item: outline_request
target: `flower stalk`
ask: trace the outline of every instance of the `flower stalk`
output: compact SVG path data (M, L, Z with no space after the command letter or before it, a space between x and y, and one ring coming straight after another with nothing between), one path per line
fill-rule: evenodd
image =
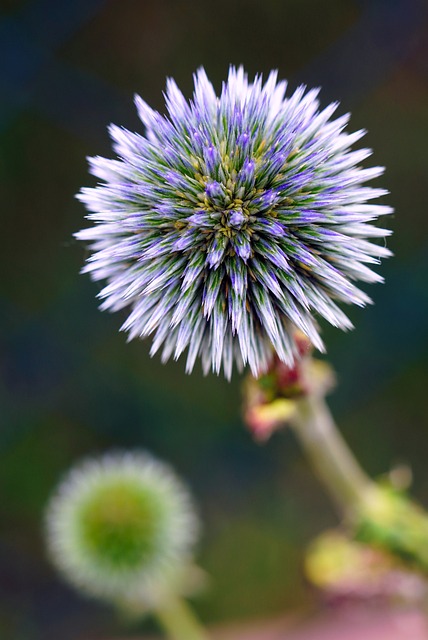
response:
M339 432L323 397L314 395L300 400L291 424L316 474L335 502L346 522L354 539L386 552L401 566L426 576L428 572L428 515L425 509L415 502L404 492L396 489L391 482L374 481L368 477L359 464Z
M306 454L317 476L330 494L343 515L347 515L352 508L361 504L374 484L363 470L338 430L324 398L316 395L308 395L297 402L297 409L290 423Z
M208 640L209 636L204 628L199 622L191 608L184 599L177 597L171 597L153 612L159 623L167 635L172 640Z
M402 565L428 575L428 513L407 495L405 488L394 480L394 473L380 480L372 480L363 470L338 430L324 398L334 385L334 373L326 362L314 359L301 336L297 333L295 337L303 357L291 368L286 368L279 360L274 360L268 374L257 379L249 377L244 387L244 418L255 439L259 441L265 440L276 430L285 425L292 427L316 475L334 501L349 533L354 539L387 552Z

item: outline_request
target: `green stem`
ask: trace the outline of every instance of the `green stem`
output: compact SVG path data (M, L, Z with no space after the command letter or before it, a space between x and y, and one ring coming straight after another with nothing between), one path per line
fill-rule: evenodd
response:
M297 415L293 420L293 426L296 434L313 466L318 477L332 496L342 512L347 515L353 506L361 505L369 489L373 487L373 483L359 465L346 443L337 429L331 414L323 398L318 396L309 396L299 401Z
M192 610L183 599L178 597L174 598L172 597L154 612L160 624L168 636L173 640L208 640L208 635L206 631L196 618Z

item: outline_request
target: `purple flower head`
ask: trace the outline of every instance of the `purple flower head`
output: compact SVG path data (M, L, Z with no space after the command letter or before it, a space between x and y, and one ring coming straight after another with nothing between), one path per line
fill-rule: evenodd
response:
M247 363L256 377L267 369L274 353L290 367L298 356L292 335L297 327L318 349L324 350L316 318L320 316L343 330L353 326L336 302L364 305L371 300L354 283L383 281L369 266L390 255L383 242L389 231L370 224L393 209L370 202L387 191L363 185L383 173L382 167L364 168L358 165L372 153L369 149L350 150L365 132L345 133L348 116L332 119L337 103L320 110L316 90L307 91L302 87L285 97L286 84L272 72L264 85L259 75L250 83L243 69L232 68L218 98L203 69L196 73L193 99L187 102L173 80L167 82L166 101L168 117L161 116L137 96L136 105L146 132L143 136L112 125L110 131L117 159L91 158L91 172L102 181L94 188L84 188L78 196L88 210L93 225L75 235L91 245L92 253L84 269L96 280L107 281L100 293L101 308L113 311L127 307L131 310L122 328L131 338L153 335L152 354L162 349L162 361L178 357L187 349L187 372L191 371L200 356L204 372L222 370L230 379L234 362L240 370Z

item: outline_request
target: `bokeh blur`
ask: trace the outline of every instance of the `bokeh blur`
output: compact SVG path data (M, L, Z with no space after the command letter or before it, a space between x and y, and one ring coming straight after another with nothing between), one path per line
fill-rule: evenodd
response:
M428 2L421 0L71 0L1 0L0 9L0 188L1 192L0 375L0 638L7 640L72 640L123 635L123 627L110 610L83 598L62 583L46 559L42 536L43 507L62 474L82 456L116 448L146 448L169 462L187 479L197 499L206 526L197 561L211 576L211 585L195 604L205 622L266 617L310 606L313 596L302 575L304 546L322 529L336 524L337 517L290 432L282 431L263 446L255 445L240 418L241 396L239 375L230 383L213 375L204 378L199 368L188 377L181 362L164 365L148 356L149 343L127 341L118 330L124 316L99 313L96 300L97 286L78 274L86 255L71 235L85 225L83 208L73 196L82 186L95 184L87 172L86 155L111 155L106 127L111 121L141 131L132 102L134 91L162 112L165 76L173 76L188 97L192 91L192 72L202 64L218 90L230 64L243 64L251 75L274 68L295 87L300 83L322 87L321 104L338 99L341 113L352 110L351 129L367 128L365 144L375 149L374 163L388 167L381 184L392 192L384 201L396 208L396 216L387 222L395 230L389 244L396 255L380 267L387 283L369 288L376 305L364 310L349 310L357 330L347 335L323 325L323 333L340 385L329 400L343 432L365 468L374 476L388 471L392 463L410 463L414 473L413 495L428 506L428 420L427 416L428 360L428 226L427 203L428 167Z

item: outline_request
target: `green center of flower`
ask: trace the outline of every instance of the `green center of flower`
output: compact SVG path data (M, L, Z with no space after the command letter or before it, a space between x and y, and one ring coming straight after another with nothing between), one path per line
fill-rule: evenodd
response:
M157 537L161 515L159 505L154 495L143 488L134 486L122 480L100 488L85 505L80 518L80 533L84 544L88 552L97 562L101 562L112 569L119 570L125 570L140 567L148 562L156 548Z

